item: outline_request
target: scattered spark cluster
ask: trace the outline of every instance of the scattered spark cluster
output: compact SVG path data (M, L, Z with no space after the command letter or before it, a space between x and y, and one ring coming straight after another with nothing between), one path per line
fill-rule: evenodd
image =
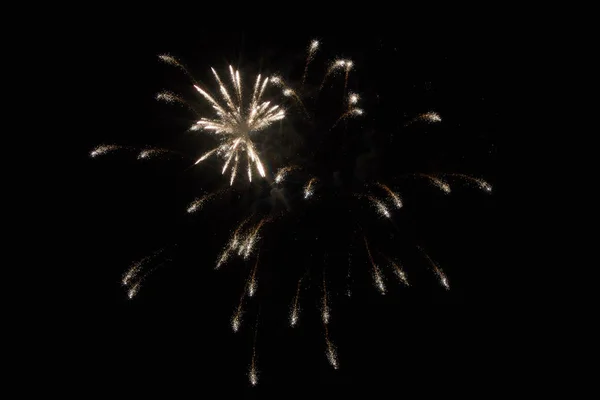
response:
M309 68L322 44L315 39L309 44L300 88L295 88L278 75L267 77L257 75L251 88L244 87L241 72L229 65L229 84L225 83L215 69L211 68L219 95L212 94L208 89L200 87L183 64L170 54L159 55L159 59L180 69L191 78L194 88L211 107L214 115L210 117L201 117L190 127L192 131L202 130L213 134L220 142L217 146L203 153L193 164L197 165L214 155L223 160L221 175L229 174L228 186L232 186L245 157L248 181L252 183L254 170L273 185L284 186L290 173L297 170L304 170L304 166L294 165L280 167L274 174L265 167L253 138L257 134L268 134L268 129L274 122L283 120L287 113L274 99L264 100L269 85L277 87L284 98L285 103L300 108L306 117L311 118L304 103L302 90L308 77ZM237 255L246 261L253 255L261 240L266 224L273 221L271 216L263 217L251 214L237 225L217 258L215 269L219 269ZM357 106L361 99L359 94L348 90L349 75L355 66L352 60L337 58L329 64L319 87L319 92L323 90L328 80L339 73L344 73L343 104L337 109L343 111L329 130L334 129L340 122L363 115L365 111ZM356 198L366 200L379 216L393 222L392 216L404 208L402 197L399 192L380 182L374 182L371 186L374 190L354 194ZM408 278L401 263L379 252L375 252L374 259L366 234L363 234L364 248L375 289L383 296L387 293L386 283L381 266L389 268L403 286L410 287ZM340 367L337 349L330 337L332 309L324 271L322 281L322 297L319 304L321 320L324 328L325 356L330 365L336 370ZM245 297L255 298L258 288L259 249L256 253L256 260L245 281L239 301L229 321L233 332L238 332L243 322ZM147 267L162 250L131 265L122 278L122 285L127 289L127 295L131 300L139 291L143 280L151 271ZM445 178L456 178L475 185L483 191L492 193L492 186L485 180L462 174L444 174L444 179L435 174L416 173L410 176L424 179L447 195L451 193L451 188ZM289 311L289 326L293 328L299 324L301 311L300 301L303 284L311 277L307 274L299 278ZM307 179L302 188L302 197L306 200L320 198L314 194L324 188L317 176L305 175ZM247 372L250 385L257 386L259 379L256 356L256 341L258 326L257 316L251 362ZM446 290L450 289L448 278L438 264L418 246L439 282ZM187 213L197 213L210 201L215 201L221 191L217 191L197 198L188 205ZM156 99L169 103L181 103L192 109L182 97L167 91L156 94ZM409 122L439 123L443 119L436 113L431 111L419 115ZM125 147L105 144L92 149L90 156L97 157ZM139 152L138 159L147 159L167 153L164 149L146 148ZM349 284L346 293L350 297L352 292ZM349 256L348 283L351 275Z

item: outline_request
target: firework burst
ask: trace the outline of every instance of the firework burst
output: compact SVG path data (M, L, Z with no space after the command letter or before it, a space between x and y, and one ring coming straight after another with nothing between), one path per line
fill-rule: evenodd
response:
M193 79L187 68L177 59L168 54L159 56L161 61L179 68L192 79L194 88L211 107L214 114L211 118L201 115L189 130L211 132L219 141L218 145L202 153L192 165L197 165L215 155L222 160L221 175L229 174L225 188L195 198L186 208L188 214L201 212L208 201L215 201L224 190L233 191L237 188L231 188L239 175L247 175L251 183L256 172L262 178L273 177L267 186L274 192L282 192L300 181L293 194L304 209L310 209L327 198L328 181L326 176L311 170L311 166L300 162L300 158L286 159L273 175L265 169L259 150L270 156L265 148L258 148L254 141L255 135L266 134L274 122L284 120L286 112L281 105L299 108L307 118L315 118L307 112L308 97L302 90L320 45L317 40L313 40L308 47L300 88L294 86L279 75L256 76L251 87L245 87L241 71L229 66L226 80L222 78L215 69L210 68L215 81L216 95ZM280 217L273 212L267 214L244 209L245 217L230 233L229 239L216 259L216 270L237 257L247 261L259 247L265 247L261 241L269 232L273 221ZM365 193L345 194L342 200L336 199L331 209L351 205L347 198L361 198L371 207L365 217L379 224L395 225L394 216L405 212L402 197L393 182L388 185L371 180ZM319 93L334 76L343 77L343 98L336 93L338 101L332 118L321 122L323 136L343 122L347 129L351 119L362 116L366 111L358 107L362 100L360 95L348 89L350 72L356 67L352 60L337 58L328 65L319 87ZM329 329L334 328L338 318L335 284L328 286L323 269L321 293L316 298L324 331L326 360L335 370L339 368L338 351L331 339ZM381 295L387 294L386 282L382 269L390 268L401 284L408 287L409 282L402 264L376 250L374 259L367 236L372 239L371 233L363 233L363 240L368 262L362 266L372 278L372 284ZM244 302L255 301L262 296L264 288L268 289L267 279L261 281L261 291L257 296L260 249L248 274L244 274L242 292L229 321L232 332L239 332L246 313L252 312L249 308L245 310ZM137 295L144 279L151 271L148 266L157 253L131 265L120 281L130 299ZM460 174L433 174L416 173L407 176L423 178L445 194L451 194L451 188L445 177L462 179L491 194L492 186L482 179ZM312 278L308 272L297 281L292 300L287 317L290 328L299 325L301 311L300 298L303 285ZM251 362L247 370L249 383L253 386L258 385L259 373L257 368L256 339L258 328L257 316ZM419 247L440 284L446 289L450 289L448 278L439 265L435 262ZM155 96L161 102L182 104L195 112L183 98L169 91L162 91ZM419 115L409 122L441 123L441 116L431 111ZM89 156L94 158L126 147L104 144L93 149ZM145 148L138 152L138 159L150 159L167 153L165 149ZM349 256L346 295L350 297L351 256ZM266 100L268 88L275 86L279 100L274 98ZM260 269L262 277L266 266L262 260ZM332 323L332 303L336 312ZM250 186L254 189L262 185L256 183ZM293 171L294 179L287 179ZM378 242L371 242L374 250ZM379 218L375 219L373 209Z
M192 126L190 130L203 130L211 132L220 137L222 141L221 145L207 152L197 160L196 165L214 154L220 155L224 161L222 174L226 173L230 165L232 165L230 182L231 186L236 176L241 152L245 153L248 161L248 176L251 182L253 164L261 177L265 177L265 170L251 137L267 128L274 122L285 118L285 111L280 106L269 101L262 101L262 97L270 78L262 79L261 74L257 76L252 94L247 105L243 101L242 83L239 70L235 70L230 66L231 84L235 92L232 96L214 68L210 68L218 84L222 99L220 103L205 90L194 84L195 89L211 104L217 114L215 118L201 118Z

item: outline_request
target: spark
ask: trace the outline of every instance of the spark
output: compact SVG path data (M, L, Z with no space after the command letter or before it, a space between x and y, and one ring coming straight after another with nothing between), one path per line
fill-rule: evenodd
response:
M396 208L398 209L402 208L403 204L400 195L392 191L388 186L381 183L377 183L377 187L378 186L387 192L388 195L392 200Z
M341 121L346 119L352 117L360 116L364 114L363 110L359 108L352 108L347 111L343 113L333 125L329 130L333 130Z
M379 268L375 263L373 259L369 248L368 243L366 236L363 236L365 245L367 251L368 257L373 269L373 277L375 285L378 289L382 295L385 295L386 291L385 285L383 279L383 277Z
M257 256L256 262L251 274L248 284L248 295L249 297L253 297L256 292L257 288L257 283L256 274L258 266L259 258L260 253Z
M359 95L355 93L350 93L348 97L348 104L350 109L351 107L351 106L356 104L359 100Z
M252 354L252 358L248 376L250 384L253 386L256 386L258 382L258 371L256 365L256 345L258 329L258 315L256 320L254 336Z
M440 116L435 112L428 112L416 117L419 119L430 123L441 122L442 120Z
M443 287L447 290L451 289L450 288L449 282L447 277L443 271L431 258L420 246L417 246L418 248L422 253L428 261L430 265L434 271Z
M199 210L201 210L204 205L208 200L212 199L215 195L214 193L210 193L212 194L208 194L196 199L188 206L187 211L189 213L193 213Z
M173 56L169 54L161 54L163 55L158 55L158 58L164 63L172 65L181 69L191 80L195 82L194 78L193 77L182 63Z
M245 244L244 255L244 259L247 259L250 255L255 244L260 239L259 234L260 230L265 222L267 222L267 218L263 218L256 226L247 236Z
M96 147L90 152L90 157L94 158L95 157L102 155L104 155L115 150L122 148L122 146L112 145L100 145Z
M444 175L451 176L455 176L476 184L478 187L488 193L492 193L492 187L489 183L482 179L473 177L468 175L456 173L449 173L451 174L446 174Z
M289 166L287 167L279 168L274 179L275 183L279 184L279 183L283 182L283 181L288 174L296 168L295 166Z
M287 85L281 76L277 75L271 76L271 83L281 88L284 96L293 98L295 102L299 105L307 117L310 118L308 113L304 104L296 92Z
M324 273L323 275L323 293L321 314L323 323L326 325L329 323L330 317L330 309L328 305L328 297L325 278Z
M170 152L169 150L163 149L153 148L149 148L151 149L145 149L141 151L138 155L137 159L147 159L158 156L166 154Z
M331 341L327 338L326 343L327 347L326 354L328 360L330 364L335 370L339 369L339 365L337 357L337 353L335 348Z
M345 74L344 89L344 93L346 93L348 81L349 73L350 71L353 67L353 61L349 60L346 60L345 65Z
M261 75L257 76L249 106L243 106L242 83L239 70L235 70L230 64L229 68L232 85L237 96L237 102L232 98L223 82L215 70L211 68L219 87L222 98L223 105L201 87L194 85L195 89L211 104L216 111L216 119L202 118L189 129L194 130L201 129L212 132L221 137L224 143L204 154L196 163L200 162L215 153L222 156L225 160L222 171L224 175L231 161L234 160L230 180L231 186L236 176L240 152L245 152L249 163L255 165L260 175L265 178L264 168L252 141L251 136L269 127L272 123L285 118L285 111L267 101L261 102L263 92L267 84L268 79L264 80L261 87ZM249 178L251 182L251 168L249 168Z
M253 365L250 369L249 374L249 380L252 386L256 386L258 382L258 375L257 371Z
M290 326L292 327L296 326L297 323L299 318L300 309L298 304L299 302L299 298L302 280L303 280L303 277L301 277L298 282L297 286L296 295L295 295L290 315Z
M326 352L326 356L331 366L336 370L339 368L339 364L336 349L329 337L329 331L327 325L325 325L325 330Z
M313 195L314 194L314 190L313 185L317 182L317 178L316 177L312 177L305 186L304 189L304 198L307 199Z
M235 251L239 247L243 249L243 243L245 242L242 237L244 236L240 233L243 228L249 221L250 217L248 217L240 223L236 229L232 234L228 243L218 259L215 269L219 269L221 265L223 265L230 258L231 252Z
M188 107L189 107L188 103L182 98L179 96L169 91L162 91L164 92L157 93L155 97L155 99L159 101L163 101L167 103L179 103Z
M415 175L421 176L426 178L431 181L430 182L441 190L446 194L449 194L451 191L450 185L448 183L441 179L437 177L426 174L420 173Z
M129 299L133 299L134 296L138 293L141 286L141 281L139 281L132 285L127 292L127 295Z
M394 271L395 274L402 283L407 286L410 286L406 274L403 269L400 263L396 262L388 257L384 255L383 255L386 259Z
M145 257L138 261L137 261L130 266L123 276L121 282L123 286L129 285L134 279L138 277L144 266L149 262L154 259L165 250L162 248L150 255Z
M236 333L239 329L241 322L241 310L240 312L236 312L233 317L231 322L232 330Z
M122 279L122 285L125 286L129 285L129 284L140 272L142 269L144 261L145 263L146 258L133 264L127 271L124 275Z
M316 52L320 44L318 40L312 40L309 46L308 47L307 57L305 65L305 67L302 79L302 86L303 88L307 75L308 71L308 67L310 63L313 59Z
M347 60L339 59L335 59L330 65L326 72L322 82L319 90L322 90L328 77L336 72L341 69L345 68Z
M242 292L238 306L231 320L231 325L233 332L238 332L240 326L242 321L242 316L243 312L242 308L246 290L246 286L245 286L243 291Z
M372 196L367 196L371 203L376 209L378 213L382 216L386 218L390 218L390 213L384 203Z

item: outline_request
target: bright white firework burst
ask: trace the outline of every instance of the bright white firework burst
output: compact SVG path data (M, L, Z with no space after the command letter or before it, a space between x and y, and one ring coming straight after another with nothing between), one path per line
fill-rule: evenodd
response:
M262 79L261 74L257 76L252 90L243 90L240 72L229 65L230 83L226 86L215 70L211 68L220 93L217 97L195 84L195 89L210 103L215 112L214 118L201 118L189 129L210 131L221 139L220 145L205 153L194 164L198 164L214 154L224 159L222 174L230 170L230 186L235 180L242 152L246 152L248 179L252 181L252 171L255 167L261 177L265 177L265 170L252 140L252 136L267 129L271 125L285 117L285 111L278 105L262 99L269 83L280 88L282 96L291 97L295 104L306 111L298 92L290 87L278 76ZM259 241L261 228L270 219L264 218L254 225L249 224L250 216L239 224L217 261L216 269L228 261L230 255L237 254L247 260ZM356 106L360 100L359 94L347 91L348 75L354 65L350 59L336 59L329 66L319 89L323 89L327 79L341 71L345 71L344 96L347 102L343 112L331 129L344 119L363 115L364 111ZM380 216L391 219L391 209L403 209L402 197L385 184L375 183L386 194L385 198L372 195L355 194L359 198L366 198ZM329 330L332 309L329 301L325 278L323 278L323 295L321 307L321 317L325 330L325 353L328 361L335 370L339 368L337 349L330 339ZM145 258L131 266L122 279L122 283L127 289L127 295L130 299L136 296L146 275L152 271L144 272L144 266L151 258ZM242 292L239 303L230 321L232 331L238 332L243 322L245 294L252 298L257 292L256 272L258 261L257 255L257 263ZM373 284L383 296L386 292L385 276L373 258L365 235L365 246L372 269ZM299 280L289 317L290 327L297 326L301 311L299 303L302 276ZM450 290L448 278L440 267L420 248L444 289ZM461 178L487 192L492 193L492 186L484 180L461 174L446 174L451 177ZM303 198L319 200L315 193L320 179L313 175L303 187ZM380 253L402 284L409 286L407 277L401 265ZM426 178L434 185L447 194L451 192L449 184L438 177L421 173L412 175ZM248 374L250 385L255 386L258 382L259 375L256 365L256 330L252 361ZM188 213L198 212L208 200L214 198L218 193L210 193L193 201L187 208ZM281 188L287 176L292 170L303 168L295 166L279 167L273 182ZM93 158L127 147L106 144L96 147L89 155ZM432 111L420 115L408 123L423 121L429 123L441 122L440 115ZM155 98L165 102L187 104L182 98L170 92L161 92ZM320 43L315 40L310 44L302 82L304 83L310 63ZM163 149L145 148L138 155L138 159L146 159L164 153ZM170 55L161 55L160 60L180 68L193 80L186 68ZM348 286L348 297L351 292Z
M273 104L269 101L262 101L262 97L270 78L261 79L261 74L257 76L252 93L245 106L241 77L239 70L234 70L232 66L229 66L233 91L231 95L215 70L211 68L219 87L222 99L220 103L206 91L195 84L196 89L212 106L216 112L216 118L202 118L191 127L192 131L201 129L213 132L222 137L222 144L206 153L197 160L196 164L204 160L215 153L223 157L224 163L221 174L225 174L232 162L230 184L232 185L237 173L240 152L246 152L248 164L248 175L250 182L252 178L252 165L254 165L261 177L265 177L265 171L251 138L252 135L264 130L274 122L285 118L285 111L279 105Z

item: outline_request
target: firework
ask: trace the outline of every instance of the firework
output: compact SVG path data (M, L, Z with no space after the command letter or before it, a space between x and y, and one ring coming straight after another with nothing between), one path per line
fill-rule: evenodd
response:
M305 62L305 67L302 79L302 86L303 88L305 82L308 71L308 67L314 56L320 44L318 40L312 40L309 46L308 45L306 64Z
M96 147L90 152L90 157L94 158L95 157L102 155L104 155L115 150L123 148L123 146L111 145L100 145Z
M348 79L350 70L353 68L353 61L349 60L346 60L345 65L345 71L344 90L344 94L346 93L347 89Z
M198 211L201 210L205 203L210 200L217 194L213 193L210 193L212 194L208 194L196 199L188 206L187 211L189 213L193 213Z
M129 288L127 292L127 295L129 299L133 299L133 297L137 294L139 290L141 285L141 281L138 281Z
M172 65L176 67L181 69L194 83L195 81L193 77L182 63L173 56L169 54L163 54L158 56L159 60L167 64Z
M373 269L373 279L375 285L382 295L385 295L386 291L385 285L384 283L383 276L379 268L375 263L373 259L369 248L368 243L366 236L363 236L365 245L367 251L368 257Z
M275 176L274 181L277 185L278 184L282 183L288 174L295 169L297 169L297 167L293 166L289 166L287 167L279 168Z
M345 68L347 62L351 62L351 61L340 59L336 59L331 63L326 72L322 82L319 90L322 90L328 77L340 70ZM348 68L346 72L349 72ZM350 68L352 67L351 65Z
M231 325L233 332L237 332L238 331L242 321L242 319L243 309L242 311L244 297L246 292L246 288L245 286L242 292L238 306L235 311L233 316L231 320Z
M357 104L357 103L359 99L359 95L351 92L348 97L348 109L350 109L353 105Z
M329 323L330 319L330 309L328 303L328 296L326 284L325 276L323 273L323 295L322 300L321 315L323 323L326 325Z
M372 196L367 196L371 203L380 215L386 218L390 218L390 213L384 203Z
M140 160L144 159L148 159L158 157L172 152L170 151L165 149L153 148L148 148L140 151L137 158Z
M219 141L214 148L203 150L193 165L196 165L214 155L222 160L221 175L227 175L230 187L239 175L246 175L251 183L255 172L265 179L267 174L254 140L257 134L264 134L269 127L285 118L286 112L279 104L262 98L266 96L267 85L276 86L284 97L288 97L287 104L300 107L308 117L308 112L302 101L302 92L288 85L281 76L262 77L260 73L252 83L245 87L241 71L230 66L222 77L211 67L216 84L213 93L193 80L195 89L215 111L212 117L201 116L189 129L193 131L201 130L213 133ZM219 268L235 255L247 260L253 253L266 231L265 224L272 221L273 216L250 221L253 216L249 216L236 227L217 259L215 270ZM334 75L344 72L344 95L341 114L330 129L334 130L340 122L365 114L359 107L360 95L348 91L349 75L355 65L350 59L335 59L328 67L318 90L323 88L328 79ZM386 294L386 280L381 268L376 264L375 260L387 263L402 284L409 286L406 274L400 263L380 253L373 258L366 234L363 235L374 286L382 295ZM378 189L375 194L355 195L367 200L379 216L391 219L391 208L398 209L403 208L402 197L385 184L377 182ZM331 301L335 301L334 294L329 294L323 269L322 296L319 306L325 333L325 355L330 365L337 370L339 366L337 348L330 339ZM237 333L246 317L244 303L247 297L253 298L257 292L257 275L260 249L255 262L246 276L240 299L229 321L233 331ZM130 299L136 296L147 274L146 264L153 255L131 265L122 278L122 283L127 289L127 295ZM305 275L297 281L297 288L289 312L289 323L292 328L298 325L300 313L300 293ZM257 329L256 325L252 350L252 359L247 371L249 383L255 387L259 379L256 344ZM274 190L280 190L292 170L306 167L300 166L286 166L278 169L274 176L272 185L279 185ZM308 47L301 84L302 89L308 76L308 69L320 45L318 41L313 40ZM187 212L192 214L202 209L209 200L216 196L217 192L200 196L188 205ZM163 102L183 104L194 111L183 98L169 91L164 91L156 94L156 99ZM316 176L308 180L302 189L304 199L313 198L318 181L320 192L325 189ZM449 290L448 279L440 267L420 248L442 286ZM444 180L436 176L424 174L413 174L423 177L445 193L450 193L450 185ZM488 193L492 191L492 186L484 180L460 174L449 174L476 184L480 188ZM415 117L411 122L441 123L440 115L431 111ZM101 145L91 151L90 156L95 157L126 147L113 145ZM138 159L147 159L166 153L163 149L147 148L138 152ZM161 61L179 68L192 78L184 65L171 55L159 55ZM348 263L346 295L351 297L351 254ZM276 158L287 159L285 151Z
M432 268L434 272L437 276L440 282L445 289L448 290L450 289L449 282L447 277L443 271L431 258L419 245L418 248L422 253L429 263Z
M216 71L211 68L219 87L223 103L219 102L206 91L197 85L193 86L212 106L216 112L216 117L212 119L208 118L202 118L189 129L194 130L201 129L212 132L220 137L223 143L219 146L209 151L199 158L196 164L216 153L225 160L222 171L224 175L233 160L233 165L231 169L230 185L232 185L236 175L241 152L245 152L249 166L254 164L261 177L266 177L263 165L252 141L251 136L266 129L274 122L285 118L285 113L278 105L274 105L269 101L261 101L262 95L267 84L268 78L261 82L261 75L258 74L249 105L244 105L242 83L239 70L235 70L229 65L232 85L236 96L232 97ZM252 167L248 168L249 181L252 181Z
M164 251L164 248L161 248L150 255L145 257L138 261L132 264L125 273L122 278L121 282L123 286L127 286L131 284L140 274L144 267L147 264L154 259Z
M405 126L407 126L415 122L419 121L429 123L437 123L442 121L442 120L439 114L435 112L430 111L430 112L423 113L412 119L412 120L405 124Z
M351 109L342 114L339 118L333 125L329 130L333 130L341 121L346 119L352 117L360 116L364 114L363 110L359 108L351 108Z
M296 292L290 314L290 326L292 327L296 326L297 322L298 322L300 310L299 305L299 298L302 280L303 280L303 277L301 277L298 282Z
M256 345L258 329L258 315L256 320L253 345L251 365L250 366L248 375L249 381L252 386L256 386L258 382L258 371L256 365Z
M316 177L312 177L307 183L304 188L304 198L307 199L313 196L314 192L314 186L318 180L317 179Z
M444 175L453 177L457 177L465 180L469 182L469 183L473 183L481 189L488 193L492 193L492 187L489 183L482 179L473 177L468 175L456 173L452 173L448 174L444 174Z
M249 221L250 217L248 217L240 223L236 229L232 234L228 243L223 251L220 255L217 262L215 269L219 269L229 258L232 252L236 251L239 247L243 249L244 241L245 243L244 236L241 232L243 228Z
M280 87L284 96L293 98L296 103L301 107L307 118L310 118L310 115L308 113L304 104L296 92L290 87L286 84L282 77L278 75L275 75L270 78L270 82L274 85Z
M422 173L420 173L415 175L423 177L429 180L433 185L437 187L445 193L445 194L449 194L451 191L450 185L448 183L441 179L437 177L430 175Z
M327 325L325 325L325 332L326 352L326 356L331 366L336 370L339 368L339 364L338 360L336 347L333 344L329 337L329 331Z
M442 120L440 116L435 112L428 112L418 116L417 119L431 123L441 122Z
M259 254L258 253L255 265L253 269L250 277L248 281L248 295L249 297L253 297L256 292L257 288L257 283L256 274L258 266L259 260Z
M371 195L369 195L355 194L354 196L360 199L366 198L379 215L386 218L390 218L391 214L386 206L382 201Z
M400 195L394 192L387 186L383 184L379 183L377 183L377 187L378 186L384 190L388 195L392 201L395 207L398 209L402 208L403 204Z
M387 260L389 264L400 281L402 283L407 286L410 286L406 274L403 269L401 265L397 262L382 254L383 257Z

